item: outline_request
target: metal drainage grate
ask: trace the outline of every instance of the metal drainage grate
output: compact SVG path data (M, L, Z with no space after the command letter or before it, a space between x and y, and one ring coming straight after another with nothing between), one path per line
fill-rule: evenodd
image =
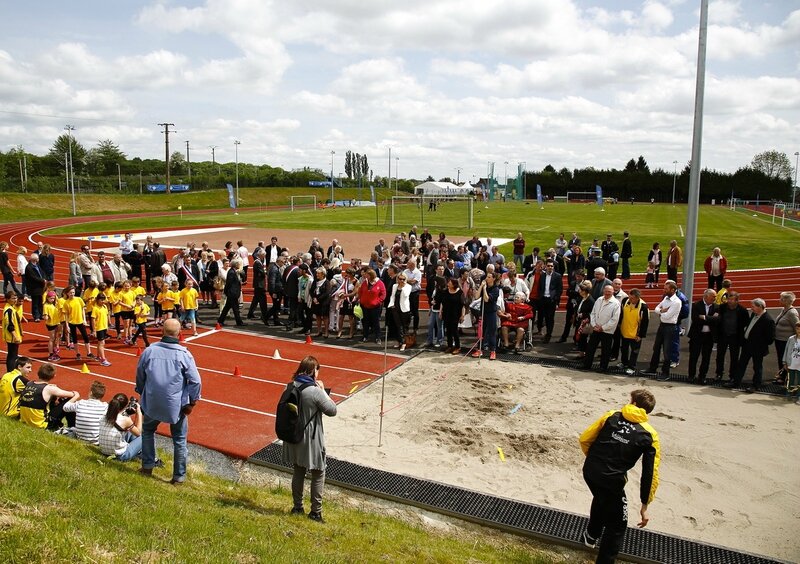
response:
M329 457L325 480L334 485L417 507L521 535L576 548L585 548L578 540L588 521L584 516L537 505L493 496L449 485L367 467ZM691 563L718 564L764 564L781 562L764 557L656 532L635 528L628 528L620 556L629 561L646 563L659 562L680 564ZM248 460L253 463L288 472L290 468L281 462L281 443L275 442L255 453Z

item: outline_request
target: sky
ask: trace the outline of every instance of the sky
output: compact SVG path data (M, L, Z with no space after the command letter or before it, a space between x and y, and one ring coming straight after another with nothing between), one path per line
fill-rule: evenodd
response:
M158 123L174 123L170 151L190 149L190 161L211 160L212 145L218 162L234 162L234 141L239 139L238 161L293 169L308 166L330 171L332 155L335 176L342 172L345 151L365 153L376 176L387 176L391 149L391 174L402 178L449 177L473 181L485 176L490 161L500 182L523 162L527 168L623 168L628 160L643 155L652 169L682 168L691 157L700 0L357 0L186 0L112 3L107 0L0 2L0 151L21 145L29 152L44 155L67 124L75 125L75 137L88 149L104 138L114 140L129 157L164 158L164 136ZM796 0L711 0L709 15L702 166L730 173L749 164L755 154L773 148L791 157L800 147L800 4Z

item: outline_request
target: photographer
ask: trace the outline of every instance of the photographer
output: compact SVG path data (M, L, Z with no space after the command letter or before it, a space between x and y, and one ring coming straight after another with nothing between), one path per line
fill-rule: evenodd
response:
M126 462L141 456L142 444L141 433L142 415L140 407L134 398L129 398L125 394L119 393L114 395L108 405L107 412L100 425L99 444L102 454L109 456L115 456L118 461Z

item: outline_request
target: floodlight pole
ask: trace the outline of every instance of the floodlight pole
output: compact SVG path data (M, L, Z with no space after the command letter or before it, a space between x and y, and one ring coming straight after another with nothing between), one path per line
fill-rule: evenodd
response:
M396 165L395 170L395 183L396 191L400 190L399 189L399 157L395 157L395 161Z
M800 152L796 151L794 154L796 158L795 177L793 189L792 194L792 206L794 210L796 194L798 187L798 164L800 164Z
M116 163L116 165L118 169L118 189L120 192L122 188L121 183L121 168L119 163Z
M388 191L390 195L391 193L391 146L388 146L388 166L389 166L387 178L388 180Z
M689 189L684 262L683 290L691 303L694 280L694 267L696 255L697 232L699 208L699 200L701 173L701 159L705 74L708 16L708 0L701 0L698 48L694 123Z
M191 184L191 173L190 152L190 144L189 140L185 140L186 148L186 157L188 173L189 181L190 186Z
M331 150L330 152L331 156L331 172L330 176L331 188L331 205L335 207L334 180L334 161L335 151Z
M460 173L462 169L460 168L462 167L458 167L456 168L457 174L457 180L456 184L459 184L460 180Z
M675 203L675 194L676 184L677 164L678 160L674 160L676 161L673 161L674 167L673 181L672 196L672 204L674 207Z
M235 152L235 174L236 196L236 208L239 208L239 184L238 161L238 146L241 144L239 140L234 140Z
M76 128L72 125L67 124L65 127L68 133L69 161L69 166L67 174L68 178L68 186L71 178L71 186L72 204L73 216L77 216L75 194L74 171L72 160L72 150L71 146L72 142L72 137L71 132Z

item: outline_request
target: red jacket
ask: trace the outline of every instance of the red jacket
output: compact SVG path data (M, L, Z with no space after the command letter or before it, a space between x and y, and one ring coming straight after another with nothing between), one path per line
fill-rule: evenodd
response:
M727 268L727 261L725 257L721 255L719 265L721 275L724 276L726 272ZM707 275L711 274L712 257L710 256L705 259L704 264L704 269Z
M375 283L371 287L366 279L360 284L358 295L361 306L365 308L376 308L382 306L384 300L386 296L386 290L384 284L380 279L376 279Z
M527 304L523 303L518 304L508 300L505 304L505 310L507 314L511 315L510 319L502 318L501 326L517 328L528 328L528 322L533 316L531 307ZM522 316L522 320L518 319Z

